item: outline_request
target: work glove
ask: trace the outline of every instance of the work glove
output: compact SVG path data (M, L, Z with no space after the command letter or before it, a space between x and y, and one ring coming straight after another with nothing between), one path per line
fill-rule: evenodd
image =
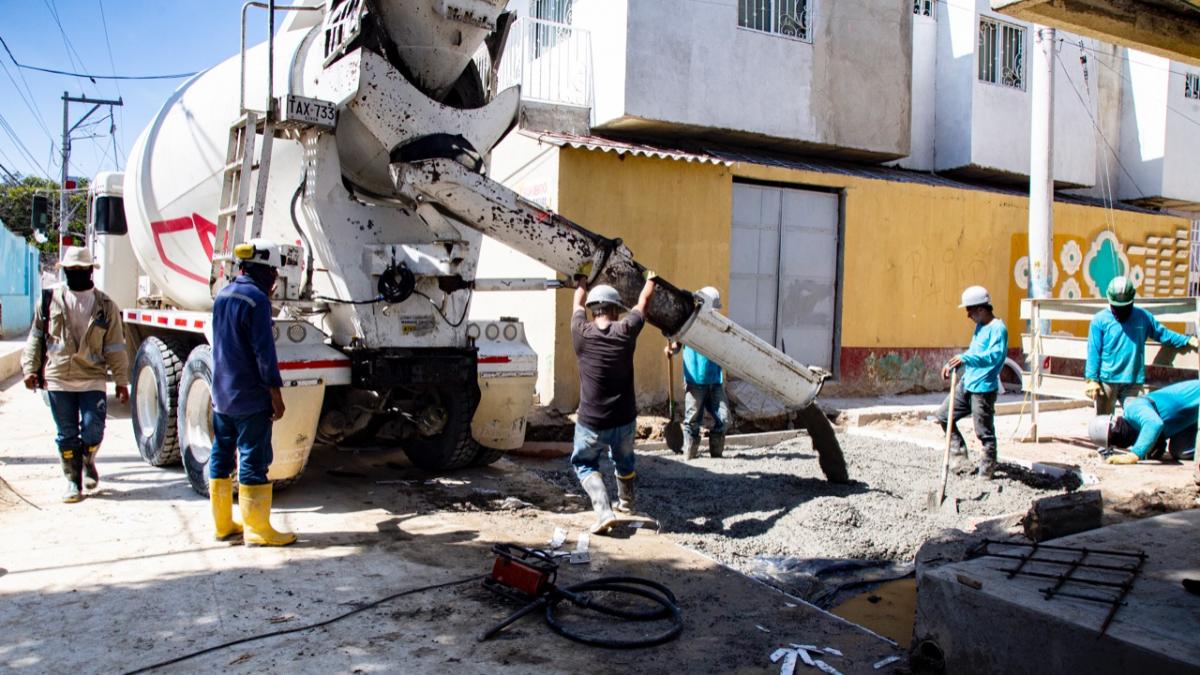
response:
M1085 396L1090 399L1095 399L1100 395L1102 388L1099 382L1093 380L1089 380L1085 382L1084 392Z
M1120 465L1126 465L1137 464L1139 460L1138 456L1131 452L1118 452L1108 456L1105 460L1107 464Z
M1190 336L1188 342L1188 346L1193 349L1200 349L1200 337L1194 336Z

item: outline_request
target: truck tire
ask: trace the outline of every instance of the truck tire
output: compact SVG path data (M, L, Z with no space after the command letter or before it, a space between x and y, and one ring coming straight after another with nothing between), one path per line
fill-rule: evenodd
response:
M180 459L176 422L178 390L184 362L188 350L186 344L176 336L148 337L140 345L135 358L131 389L133 430L139 452L145 461L153 466L161 467L179 463Z
M179 388L177 417L178 423L178 440L183 464L190 486L201 496L208 497L210 480L208 469L215 435L212 423L212 349L206 344L195 347L190 353L184 366ZM272 481L273 489L279 492L292 485L302 474L298 474L288 479ZM235 468L235 489L237 476Z
M178 439L183 465L190 485L198 494L207 497L209 493L208 467L214 436L212 421L212 349L207 344L195 347L190 353L184 366L179 388L177 417L178 423Z
M464 391L460 388L442 387L438 393L446 408L448 420L442 432L430 438L412 441L404 447L405 454L414 465L429 472L440 472L462 468L471 464L478 454L478 445L471 435L471 421L480 398L479 388L476 384Z
M485 446L476 442L477 451L468 466L477 467L487 466L499 460L504 454L504 450Z

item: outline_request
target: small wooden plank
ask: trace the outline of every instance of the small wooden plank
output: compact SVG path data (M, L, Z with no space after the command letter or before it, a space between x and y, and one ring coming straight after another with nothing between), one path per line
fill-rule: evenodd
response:
M1022 523L1025 534L1031 541L1040 542L1094 529L1100 528L1103 514L1103 502L1100 490L1088 490L1042 498L1035 501L1023 519Z
M1148 340L1145 346L1145 361L1147 365L1170 368L1195 370L1200 368L1200 356L1194 351L1181 352L1172 347ZM1086 360L1087 356L1087 339L1073 336L1043 336L1041 340L1041 354L1045 356ZM1022 334L1022 349L1027 354L1032 353L1032 340L1030 334Z
M1107 300L1100 298L1076 300L1054 299L1039 300L1040 320L1079 321L1090 321L1094 314L1108 307ZM1137 305L1148 311L1162 323L1191 323L1196 321L1199 298L1187 297L1183 298L1138 298ZM1024 298L1021 302L1020 316L1021 320L1030 320L1032 316L1032 301Z

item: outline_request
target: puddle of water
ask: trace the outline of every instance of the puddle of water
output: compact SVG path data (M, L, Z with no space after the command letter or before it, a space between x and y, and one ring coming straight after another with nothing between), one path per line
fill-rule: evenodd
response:
M916 578L905 578L883 583L870 590L855 596L828 611L893 640L903 647L911 643L915 618L916 596Z

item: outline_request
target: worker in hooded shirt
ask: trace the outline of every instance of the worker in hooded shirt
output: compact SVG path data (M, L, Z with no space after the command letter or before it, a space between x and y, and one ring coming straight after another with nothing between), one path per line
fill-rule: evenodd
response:
M1135 464L1144 459L1158 459L1168 452L1176 461L1194 460L1198 415L1200 411L1200 381L1188 380L1159 389L1146 395L1130 399L1124 407L1122 415L1099 415L1089 425L1089 435L1099 448L1128 448L1128 451L1115 451L1106 457L1106 463L1118 465Z
M730 423L730 411L723 384L724 380L722 368L699 352L678 342L670 342L665 349L668 359L682 349L686 390L684 419L687 428L682 451L686 460L696 459L699 452L701 423L706 409L714 420L709 437L709 454L716 459L723 455L726 431ZM719 291L710 286L701 289L697 293L710 310L715 311L722 307Z
M67 247L59 264L65 274L66 288L56 288L51 292L48 316L43 315L43 308L39 302L22 358L25 387L33 391L44 384L57 430L56 439L63 473L67 480L67 489L62 498L62 502L73 503L83 499L83 488L95 489L99 476L95 462L106 424L107 375L111 372L118 401L128 403L128 365L123 325L119 309L108 296L94 287L93 272L97 266L87 248Z
M580 399L570 462L590 500L598 519L589 530L596 534L606 534L617 521L599 467L600 455L607 449L615 466L618 488L618 511L629 513L634 511L636 406L633 361L637 338L643 328L645 311L655 287L654 272L648 272L636 306L621 318L623 307L618 291L607 285L597 285L589 290L586 277L578 276L573 301L571 327L573 346L578 359L580 386ZM587 321L585 308L592 312L592 321Z
M1140 394L1145 380L1144 350L1147 337L1179 349L1188 346L1195 348L1200 345L1196 337L1188 337L1165 328L1145 309L1134 306L1135 288L1126 277L1120 276L1111 280L1105 293L1111 307L1096 314L1090 323L1088 338L1088 352L1085 371L1085 394L1095 401L1095 410L1098 415L1112 414L1118 401L1123 407L1126 399Z
M949 394L935 417L945 430L948 423L951 428L951 453L961 463L967 456L965 440L957 428L957 422L969 414L973 420L977 437L983 445L983 456L976 467L976 474L990 479L994 473L997 461L997 448L994 424L994 410L999 387L999 375L1006 358L1008 338L1007 329L1003 321L994 316L990 295L983 286L971 286L962 292L960 308L965 308L968 318L976 324L968 351L951 358L941 370L943 379L949 378L952 369L963 368L963 372L954 391ZM949 421L950 396L954 396L954 419Z
M293 533L275 531L269 522L274 489L266 476L273 457L271 441L272 423L284 416L285 408L281 393L282 382L274 342L270 296L283 262L279 246L261 237L235 247L235 257L239 262L241 274L219 292L213 303L213 367L212 385L214 441L209 465L210 499L216 539L225 539L245 530L243 542L247 545L284 546L296 541ZM232 475L237 459L239 502L243 525L234 521L232 511Z

